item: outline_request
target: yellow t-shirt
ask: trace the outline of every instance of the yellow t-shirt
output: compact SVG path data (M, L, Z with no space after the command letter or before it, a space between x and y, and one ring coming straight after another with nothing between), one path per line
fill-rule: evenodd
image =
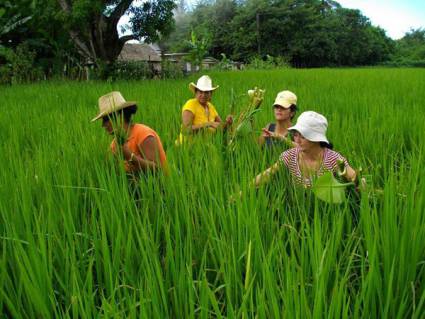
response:
M208 114L203 106L199 102L196 98L188 100L185 104L182 109L182 115L184 111L190 111L194 116L192 123L192 125L197 125L204 124L208 122L214 122L218 114L213 104L208 101L208 110L209 110ZM182 132L181 132L176 144L183 143L184 139ZM210 131L215 131L215 128L209 128ZM180 129L183 130L183 127Z

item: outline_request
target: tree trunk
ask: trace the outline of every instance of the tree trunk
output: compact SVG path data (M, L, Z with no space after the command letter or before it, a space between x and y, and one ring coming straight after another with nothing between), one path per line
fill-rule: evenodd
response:
M100 13L93 18L89 26L89 31L79 27L68 30L71 38L80 54L86 61L86 63L93 63L99 66L102 64L110 65L114 63L119 55L124 45L129 40L137 38L132 35L130 35L119 37L117 29L117 25L120 18L125 12L131 4L132 0L123 0L115 9L113 13L108 18L101 13ZM72 8L71 3L67 0L58 0L59 4L64 12L70 16L72 13Z

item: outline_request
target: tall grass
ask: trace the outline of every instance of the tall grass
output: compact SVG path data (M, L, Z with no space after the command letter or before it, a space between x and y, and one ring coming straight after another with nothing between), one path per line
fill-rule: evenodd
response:
M181 106L191 96L187 85L191 80L102 83L52 83L1 88L0 117L0 163L0 310L6 318L42 318L136 317L145 318L253 318L422 318L425 311L425 171L422 166L425 159L425 71L418 69L363 69L323 70L256 71L213 73L212 78L220 87L212 99L222 117L229 111L232 88L240 98L236 109L245 106L247 89L257 86L267 90L262 112L256 119L258 129L272 120L272 103L277 92L287 88L298 94L300 110L317 110L329 119L329 138L354 167L363 167L364 173L372 176L373 187L383 190L361 198L358 209L346 205L332 206L319 202L312 196L293 189L284 174L277 176L268 186L258 190L248 189L249 180L277 159L281 150L265 155L252 141L242 141L233 154L222 148L222 135L211 137L208 143L176 148L173 143L179 132ZM127 99L140 102L136 119L154 128L163 139L172 173L167 177L148 174L137 184L140 196L135 199L129 191L126 176L108 152L110 139L98 124L88 123L97 111L97 98L112 90L120 90ZM239 190L245 194L241 200L230 203L229 195Z

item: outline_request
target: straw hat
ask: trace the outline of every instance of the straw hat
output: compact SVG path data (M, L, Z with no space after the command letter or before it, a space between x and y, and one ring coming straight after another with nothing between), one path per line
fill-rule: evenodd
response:
M99 109L99 114L90 121L93 122L105 116L125 108L131 106L138 104L134 101L126 101L120 92L114 91L100 97L98 101Z
M197 89L201 91L212 91L216 90L219 86L213 87L212 85L212 81L210 77L206 75L202 75L198 80L196 84L195 85L192 81L189 85L189 89L194 93L195 93L195 89Z
M277 105L281 106L285 108L289 108L292 105L296 105L297 103L297 97L293 92L285 90L286 91L282 91L277 94L275 101L273 105Z
M288 130L293 130L297 131L306 139L313 142L325 142L329 144L327 137L326 139L326 134L328 123L326 118L322 115L313 111L305 111L298 117L296 125L288 128Z

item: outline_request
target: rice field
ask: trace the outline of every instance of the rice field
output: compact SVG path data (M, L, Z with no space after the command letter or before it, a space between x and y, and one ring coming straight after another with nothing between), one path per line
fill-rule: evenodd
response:
M425 140L425 69L316 69L210 73L214 83L220 85L212 100L222 118L230 111L231 96L235 97L237 114L247 103L246 91L256 86L267 90L261 110L255 120L256 130L273 120L272 105L277 92L287 88L297 94L299 111L314 110L324 114L329 122L328 135L336 150L343 154L354 168L362 168L373 191L363 193L356 205L332 205L321 202L309 193L295 190L284 175L278 175L268 186L255 190L248 186L253 177L276 161L281 151L263 152L251 139L241 140L233 153L225 148L225 137L219 134L190 147L177 147L173 144L179 132L181 107L191 95L187 85L200 75L180 80L105 83L52 82L0 88L0 240L0 317L22 318L417 318L425 317ZM96 98L112 90L120 90L126 99L139 101L139 110L134 119L155 129L161 137L171 170L170 176L148 174L136 185L140 195L136 198L130 193L125 173L108 152L111 139L97 123L89 123L98 111ZM242 198L231 202L230 195L243 191Z

